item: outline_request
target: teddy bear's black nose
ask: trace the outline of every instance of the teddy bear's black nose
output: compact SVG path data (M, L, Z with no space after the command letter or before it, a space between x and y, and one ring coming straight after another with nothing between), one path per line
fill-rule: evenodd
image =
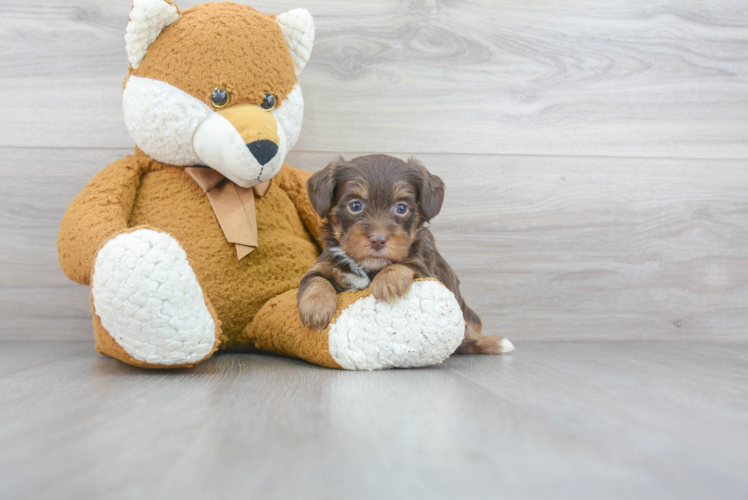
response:
M261 165L265 165L273 158L274 158L278 151L278 145L272 141L268 140L259 140L251 143L247 144L248 149Z

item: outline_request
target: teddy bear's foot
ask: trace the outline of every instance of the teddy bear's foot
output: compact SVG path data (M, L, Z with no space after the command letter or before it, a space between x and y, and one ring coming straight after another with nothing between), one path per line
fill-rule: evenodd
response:
M370 370L427 366L440 363L454 352L464 339L465 325L460 307L454 296L444 285L434 280L417 280L402 299L390 304L375 299L369 291L349 292L338 295L338 309L331 325L322 331L302 326L296 306L296 290L285 293L266 304L246 331L257 347L279 353L296 356L320 365L353 370Z
M353 370L367 370L418 367L440 363L455 351L464 338L464 319L459 305L454 296L447 288L437 281L416 281L403 298L391 304L377 300L371 295L358 300L343 310L331 326L328 333L330 354L342 368Z
M99 351L135 365L161 367L190 366L208 357L217 349L219 328L185 253L176 240L167 234L148 229L139 229L131 232L120 234L106 243L96 257L92 282L92 301L96 317L94 321Z

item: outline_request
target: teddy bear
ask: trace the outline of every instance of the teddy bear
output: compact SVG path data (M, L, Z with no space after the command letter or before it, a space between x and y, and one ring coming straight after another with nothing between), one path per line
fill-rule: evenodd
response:
M169 0L134 0L125 38L130 67L123 89L123 117L136 146L134 152L99 171L71 203L61 223L57 251L63 272L73 281L90 286L96 350L102 354L145 369L190 367L211 357L218 349L239 352L259 350L300 358L320 366L357 370L424 366L442 362L461 344L465 327L459 305L450 291L435 280L416 281L405 297L393 304L376 301L368 290L341 293L334 320L322 331L301 325L295 300L300 280L319 255L319 217L310 204L305 185L311 174L284 164L285 156L300 136L304 102L298 79L310 57L315 33L312 17L304 8L267 16L248 6L227 2L202 4L183 10Z

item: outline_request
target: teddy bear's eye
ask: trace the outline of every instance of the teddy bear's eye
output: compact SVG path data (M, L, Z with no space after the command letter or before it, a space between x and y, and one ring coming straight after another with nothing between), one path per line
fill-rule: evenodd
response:
M214 107L219 108L225 107L229 103L230 99L229 95L227 91L221 88L216 88L212 91L211 98L211 102Z
M262 102L261 105L262 108L269 111L275 108L276 104L276 97L272 94L266 93Z

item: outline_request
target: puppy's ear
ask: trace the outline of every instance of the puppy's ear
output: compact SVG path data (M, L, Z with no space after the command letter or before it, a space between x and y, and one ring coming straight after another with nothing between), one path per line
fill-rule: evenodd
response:
M421 214L426 222L430 221L434 217L440 212L445 196L445 186L443 181L437 176L431 173L423 166L421 162L413 157L408 159L407 164L415 171L416 177L416 184L418 187L418 203Z
M346 164L345 159L341 156L313 175L307 180L307 190L310 201L314 209L320 217L324 218L327 214L332 204L334 198L337 185L336 172L338 168Z

